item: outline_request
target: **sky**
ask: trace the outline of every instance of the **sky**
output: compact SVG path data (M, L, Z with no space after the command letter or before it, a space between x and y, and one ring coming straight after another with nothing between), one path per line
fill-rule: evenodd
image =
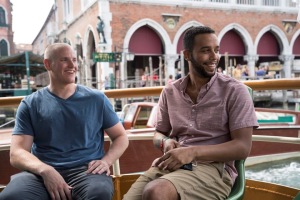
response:
M39 32L45 21L50 11L53 4L54 4L54 0L10 0L13 5L13 9L12 13L13 17L13 24L12 28L14 32L14 42L18 44L24 43L27 44L31 44Z

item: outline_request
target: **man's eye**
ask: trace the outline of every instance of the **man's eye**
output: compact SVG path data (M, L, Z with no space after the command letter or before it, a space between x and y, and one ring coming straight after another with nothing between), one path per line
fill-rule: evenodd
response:
M204 49L200 51L203 53L209 53L211 51L208 49Z

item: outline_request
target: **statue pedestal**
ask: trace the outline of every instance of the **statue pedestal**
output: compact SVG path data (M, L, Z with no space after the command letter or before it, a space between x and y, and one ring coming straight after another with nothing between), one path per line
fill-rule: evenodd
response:
M106 52L104 51L108 48L105 48L109 45L106 43L99 42L98 45L98 47L100 51L98 52Z

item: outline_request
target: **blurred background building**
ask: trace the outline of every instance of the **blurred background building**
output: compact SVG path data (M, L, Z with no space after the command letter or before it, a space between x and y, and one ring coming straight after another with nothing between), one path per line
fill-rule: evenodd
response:
M0 56L7 56L11 55L15 53L14 43L13 40L12 21L12 6L9 0L0 0Z

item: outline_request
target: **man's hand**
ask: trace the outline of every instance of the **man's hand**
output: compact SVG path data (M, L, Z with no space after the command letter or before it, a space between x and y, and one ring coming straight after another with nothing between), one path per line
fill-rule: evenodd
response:
M71 193L72 187L69 186L65 181L61 175L53 168L49 168L43 172L42 179L43 177L44 183L46 188L49 193L52 200L71 200L72 198Z
M108 163L104 160L93 160L95 161L92 161L88 164L88 168L87 173L97 174L101 174L105 172L106 172L107 177L108 176L110 175L110 167Z
M193 156L189 150L191 148L186 147L183 147L179 148L173 148L173 149L168 151L166 154L161 157L157 159L153 162L153 166L155 166L159 168L160 169L172 171L174 171L178 169L184 164L191 163L193 160Z
M163 145L164 147L163 152L165 153L173 149L180 147L180 145L177 141L170 138L166 140L164 140L164 145Z

